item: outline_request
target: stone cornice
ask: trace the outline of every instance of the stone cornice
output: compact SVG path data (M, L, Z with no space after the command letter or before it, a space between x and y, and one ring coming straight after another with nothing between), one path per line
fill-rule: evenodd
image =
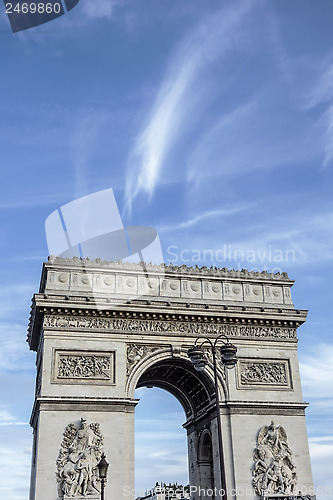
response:
M309 403L303 402L288 402L266 401L228 401L221 405L221 413L240 414L248 414L253 415L257 414L278 415L304 415L307 407Z
M307 311L288 309L236 306L224 306L216 304L209 308L205 305L176 303L171 305L168 301L164 303L156 301L138 300L111 304L107 302L83 301L76 297L51 297L40 294L34 296L28 334L28 341L31 349L36 350L38 346L40 331L43 325L46 330L62 329L72 331L80 331L87 330L132 333L149 332L179 335L212 335L219 333L238 337L296 340L296 330L306 319Z
M302 402L288 402L266 401L229 401L220 402L220 410L222 415L235 415L239 414L260 415L271 415L304 416L306 407L308 406L308 403ZM199 421L205 419L206 415L196 418L190 417L183 426L189 433L194 431L197 427ZM215 404L211 407L211 411L215 412Z
M68 411L68 404L71 410L80 411L84 411L88 409L95 411L109 411L134 412L135 408L139 401L140 400L126 399L119 399L108 397L88 397L66 396L36 396L30 419L30 425L34 428L36 423L35 421L40 409L41 410L52 411L60 411L58 410Z
M229 400L222 403L220 403L221 407L225 406L231 408L251 408L256 407L279 408L287 408L291 409L295 408L300 409L306 409L309 403L302 401L295 402L293 401L264 401L258 400L254 401L248 400Z
M211 314L215 313L227 315L235 313L249 316L253 315L282 317L286 316L293 317L302 324L306 319L308 310L301 310L281 305L258 303L259 304L241 302L228 304L219 302L210 302L212 303L194 301L190 298L186 301L181 301L177 298L143 297L133 299L129 297L125 300L118 297L97 297L89 294L83 295L69 295L50 293L34 294L33 301L33 305L57 308L68 309L81 309L92 314L103 312L116 309L123 310L138 310L148 312L153 311L159 313L168 311L189 314L200 313Z

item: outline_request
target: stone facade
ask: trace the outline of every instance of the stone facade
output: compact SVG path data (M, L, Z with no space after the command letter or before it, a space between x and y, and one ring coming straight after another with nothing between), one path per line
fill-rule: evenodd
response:
M312 480L304 415L306 406L302 398L297 353L297 330L305 320L307 312L294 308L290 292L293 282L286 274L252 273L213 269L145 265L149 278L143 274L141 265L72 259L51 258L43 267L40 290L33 299L28 338L29 347L36 351L36 396L31 419L34 435L30 500L44 500L46 490L49 500L64 498L98 497L99 485L95 466L103 449L110 464L105 498L134 498L129 494L134 487L134 418L137 401L134 397L135 388L150 385L166 389L177 397L184 408L188 438L190 486L220 487L220 479L212 359L208 355L208 365L204 373L194 372L186 353L197 337L215 338L223 333L238 347L239 360L235 369L226 371L218 362L218 378L227 488L237 492L231 498L259 498L264 495L280 495L309 490ZM78 446L79 432L88 434ZM82 429L82 422L87 422L88 430ZM193 499L200 497L193 491Z

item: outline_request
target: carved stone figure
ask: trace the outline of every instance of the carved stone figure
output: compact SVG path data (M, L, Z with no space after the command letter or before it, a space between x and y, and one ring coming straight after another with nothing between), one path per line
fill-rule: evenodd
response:
M133 367L144 357L159 349L159 347L154 347L146 345L134 344L132 344L127 346L127 374L129 374Z
M94 423L88 424L84 418L81 418L79 430L74 423L69 424L66 428L56 464L57 468L56 474L58 485L58 494L59 498L79 498L93 495L98 497L100 489L100 483L97 465L101 459L103 442L103 438L100 432L100 427L98 423Z
M270 425L262 427L258 433L257 444L253 457L254 462L253 477L253 485L257 494L263 496L279 494L290 495L294 493L297 481L297 476L292 459L292 453L287 443L287 434L282 426L278 426L272 421Z

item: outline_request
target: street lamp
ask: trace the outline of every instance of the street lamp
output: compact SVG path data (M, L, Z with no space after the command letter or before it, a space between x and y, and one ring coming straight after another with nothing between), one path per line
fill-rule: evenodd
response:
M101 459L97 466L99 470L99 476L101 480L101 500L104 500L104 493L105 485L109 464L106 460L104 452L101 457Z
M194 345L187 353L193 365L194 369L200 372L204 370L207 364L207 359L205 353L204 345L210 347L213 355L213 365L215 389L216 411L217 424L218 428L219 454L221 476L222 500L227 500L227 495L225 471L223 449L221 420L220 415L220 405L218 389L217 366L216 356L217 350L217 346L220 342L222 344L219 348L223 365L228 369L232 369L237 364L237 347L229 342L228 338L224 335L220 335L213 342L208 338L199 339L200 337L197 338ZM199 340L203 340L198 346L197 343ZM224 338L227 340L222 340Z

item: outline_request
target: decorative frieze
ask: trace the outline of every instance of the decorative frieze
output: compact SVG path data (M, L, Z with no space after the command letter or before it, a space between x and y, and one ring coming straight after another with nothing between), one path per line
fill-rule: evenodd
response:
M150 320L96 317L65 316L57 315L45 315L43 325L44 329L79 330L101 330L115 332L142 332L146 333L150 332L180 335L198 335L212 336L224 334L224 335L238 337L296 339L296 328L265 326L221 324L213 322L209 323L188 321L156 320Z
M251 359L244 360L240 359L238 365L238 372L239 388L253 388L258 387L262 389L267 388L291 388L291 381L289 364L288 360L267 360Z
M282 426L278 425L271 421L270 425L262 427L258 433L257 444L253 457L254 462L253 477L253 486L257 494L266 498L269 495L293 495L297 482L297 476L295 467L292 457L292 452L288 445L286 432Z
M100 481L98 469L98 464L102 456L103 438L100 431L100 423L92 423L88 424L84 418L81 418L79 429L73 422L66 427L56 463L56 478L58 486L58 497L62 499L73 498L79 499L87 497L92 499L100 498Z
M114 360L115 352L90 352L78 350L70 351L54 350L53 381L62 383L91 381L93 382L97 381L114 383Z

